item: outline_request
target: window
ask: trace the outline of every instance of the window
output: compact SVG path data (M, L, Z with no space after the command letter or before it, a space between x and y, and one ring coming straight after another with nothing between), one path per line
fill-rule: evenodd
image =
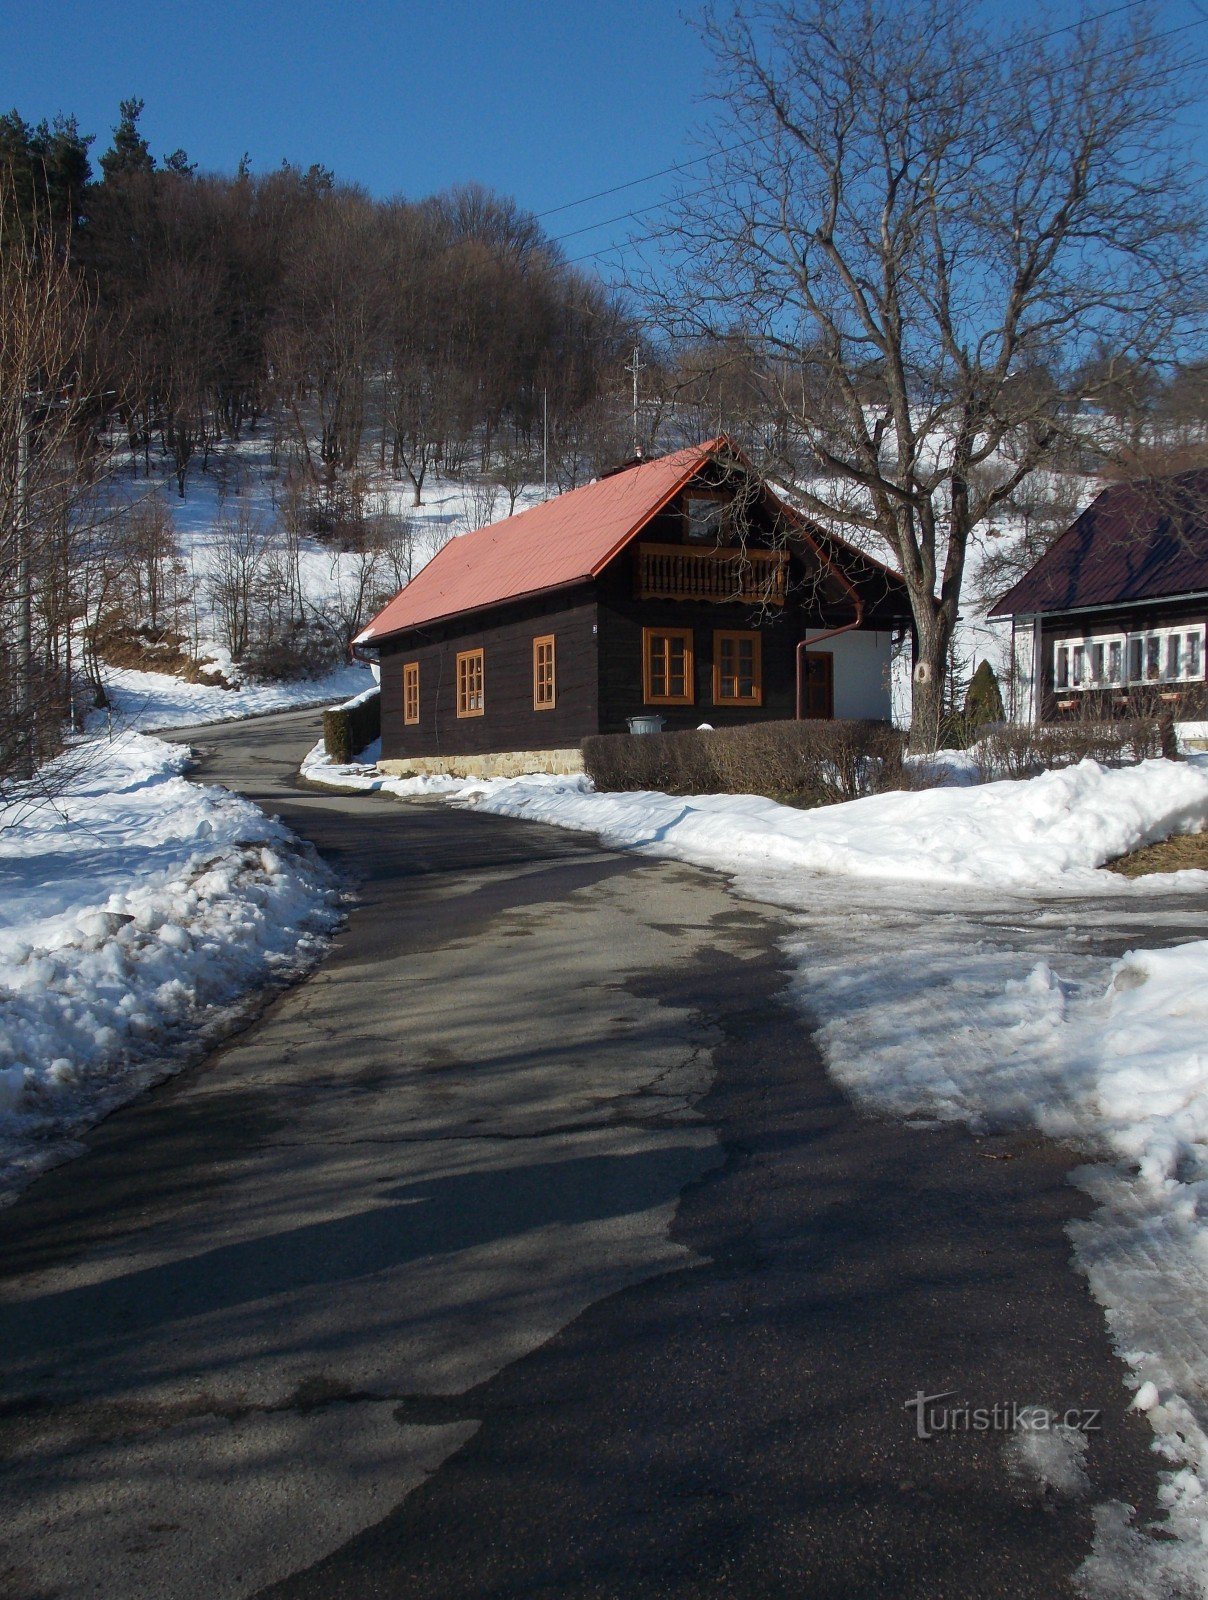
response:
M727 502L723 493L719 491L688 492L683 500L687 542L716 545L721 542Z
M1135 633L1059 640L1053 643L1053 682L1056 690L1112 686L1121 688L1144 683L1177 683L1203 680L1205 661L1205 627L1189 628L1185 625L1173 628L1163 628Z
M644 699L647 704L692 704L694 700L693 636L691 629L661 629L645 628L643 632L643 661Z
M555 705L555 635L536 637L533 642L533 709L553 709Z
M761 636L756 632L718 632L713 634L713 697L715 704L741 704L757 706L762 703Z
M419 661L414 661L403 664L403 724L411 725L418 724L420 719Z
M457 717L481 716L484 712L484 653L482 649L458 653L456 657Z

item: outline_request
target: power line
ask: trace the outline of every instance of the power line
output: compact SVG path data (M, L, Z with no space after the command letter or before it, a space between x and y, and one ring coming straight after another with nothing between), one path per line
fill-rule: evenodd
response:
M620 183L534 214L535 220L541 220L673 174L682 173L703 162L737 152L759 142L758 136L694 158L689 158L640 177ZM1032 37L1002 46L982 59L995 60L1022 48L1027 48L1083 26L1100 22L1149 2L1149 0L1121 0L1121 2L1088 18L1058 27ZM1195 0L1188 0L1198 10L1202 10ZM1199 26L1194 22L1187 27ZM561 237L574 237L573 233ZM606 222L596 226L608 226Z
M672 202L664 199L550 238L550 243L557 244L591 231L625 221L636 220L652 211L659 211ZM614 251L624 250L636 243L649 242L658 235L650 232L624 242L602 247L567 259L564 265L571 266L597 259ZM679 201L698 198L725 188L730 180L722 179L673 198ZM1208 65L1208 54L1191 60L1174 64L1170 71L1189 72ZM1172 29L1154 37L1162 39L1205 25L1208 21L1207 18ZM762 135L715 152L715 158L760 142ZM1128 45L1121 45L1103 54L1117 53ZM1114 9L1127 9L1139 0L1129 0L1129 4Z

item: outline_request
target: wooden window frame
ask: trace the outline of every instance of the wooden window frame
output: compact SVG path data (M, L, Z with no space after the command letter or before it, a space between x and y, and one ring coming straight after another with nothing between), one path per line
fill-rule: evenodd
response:
M715 630L713 634L713 705L720 707L733 706L762 707L762 635L756 630ZM746 640L752 641L753 691L750 696L722 696L722 645L728 641L736 642Z
M419 725L420 719L420 662L416 660L403 663L402 671L403 721L405 726ZM414 708L412 713L412 701Z
M695 662L693 629L676 627L642 627L642 663L644 703L648 705L695 705ZM651 646L654 637L670 639L677 638L684 642L684 678L686 693L682 696L665 695L657 696L652 693ZM668 654L666 679L670 683L669 658Z
M484 647L458 652L456 656L455 673L456 714L459 719L485 715L485 670ZM468 702L471 696L464 693L463 663L476 660L478 665L477 676L479 706L470 708Z
M689 502L695 500L719 503L724 507L713 544L713 548L724 548L729 531L727 525L731 516L726 508L732 504L734 498L732 493L722 488L709 486L696 488L690 487L684 490L681 497L681 513L683 528L683 542L692 549L707 549L711 547L707 538L692 539Z
M551 634L533 638L533 707L535 711L553 710L556 706L556 635ZM544 700L540 698L541 681L539 665L542 647L549 647L549 698Z

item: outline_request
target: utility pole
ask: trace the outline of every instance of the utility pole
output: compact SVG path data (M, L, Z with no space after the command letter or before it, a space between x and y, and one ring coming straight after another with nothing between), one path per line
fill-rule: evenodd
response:
M634 347L632 361L623 369L632 373L633 387L632 410L633 442L633 453L635 457L639 454L639 374L646 369L646 365L640 361L640 347Z
M549 441L548 418L548 386L543 389L543 498L548 498L548 451Z
M30 463L30 431L29 396L23 393L20 404L16 497L17 601L17 708L18 734L22 751L18 774L25 778L33 777L32 702L32 605L28 513Z

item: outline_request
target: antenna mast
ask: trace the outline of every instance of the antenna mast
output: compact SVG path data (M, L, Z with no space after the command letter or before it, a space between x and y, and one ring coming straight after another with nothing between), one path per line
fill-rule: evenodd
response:
M639 444L639 374L646 369L646 364L640 361L640 347L634 346L632 360L624 369L632 374L633 384L632 415L633 441L633 453L635 457L640 453Z

